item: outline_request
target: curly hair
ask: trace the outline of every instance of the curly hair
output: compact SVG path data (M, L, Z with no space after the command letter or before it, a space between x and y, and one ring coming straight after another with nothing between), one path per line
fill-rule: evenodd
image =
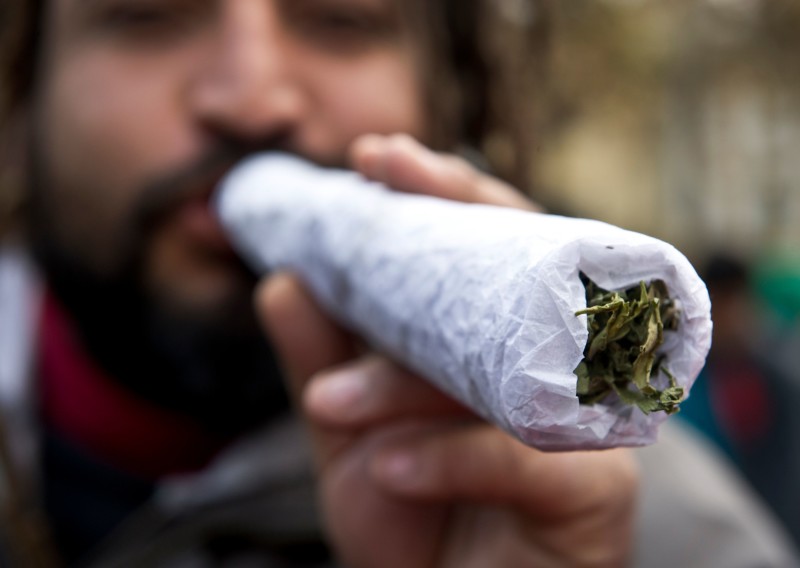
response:
M30 92L36 67L38 42L37 41L41 7L41 0L29 0L22 2L11 0L0 0L0 236L2 236L15 218L23 200L24 191L17 179L16 171L20 166L12 163L17 153L14 149L18 132L16 119Z
M427 76L436 80L425 81L430 91L427 96L432 122L434 145L450 150L465 146L479 151L494 174L527 191L532 178L533 137L537 131L542 104L539 94L543 91L549 42L548 0L441 0L435 2L421 1L410 3L409 11L427 12L428 20L423 27L429 31L421 39L428 42L425 48L429 56Z
M539 113L538 94L544 75L545 54L548 41L546 0L419 0L401 3L428 33L421 33L427 77L436 78L425 82L434 146L448 150L469 148L479 151L495 174L523 190L529 189L533 140ZM44 5L44 0L0 0L0 236L9 225L24 199L24 189L13 181L13 148L18 143L14 129L15 120L30 98L35 83L40 36L39 31Z
M40 1L16 2L12 0L0 0L0 117L5 120L11 111L24 97L30 86L35 66L36 39L40 7Z

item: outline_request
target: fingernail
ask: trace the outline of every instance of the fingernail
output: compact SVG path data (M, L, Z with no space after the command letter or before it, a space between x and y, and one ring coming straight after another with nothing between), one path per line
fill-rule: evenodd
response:
M377 457L373 465L373 471L378 478L385 483L397 489L409 489L413 488L419 484L421 468L420 462L415 455L409 452L401 451L394 451L382 454Z
M357 411L366 398L367 390L367 379L363 373L348 370L334 373L320 378L313 382L310 388L307 401L310 408L314 411L323 413L326 417L337 418L352 417Z

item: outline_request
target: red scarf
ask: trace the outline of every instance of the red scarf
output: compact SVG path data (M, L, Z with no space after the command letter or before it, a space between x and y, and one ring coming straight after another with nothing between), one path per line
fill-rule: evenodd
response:
M45 421L61 435L98 459L127 473L153 480L168 474L183 473L201 469L225 444L220 438L210 434L191 418L163 408L135 395L116 383L94 364L78 340L68 316L51 294L46 293L40 322L38 362L41 385L41 407Z

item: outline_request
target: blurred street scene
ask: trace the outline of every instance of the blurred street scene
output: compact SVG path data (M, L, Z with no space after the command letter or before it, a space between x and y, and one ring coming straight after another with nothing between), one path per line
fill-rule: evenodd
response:
M681 415L699 427L729 455L800 541L800 291L800 1L786 0L575 0L550 4L555 16L549 82L542 97L541 127L536 144L535 197L552 210L587 217L594 217L668 240L689 255L710 286L715 324L714 344L709 361Z

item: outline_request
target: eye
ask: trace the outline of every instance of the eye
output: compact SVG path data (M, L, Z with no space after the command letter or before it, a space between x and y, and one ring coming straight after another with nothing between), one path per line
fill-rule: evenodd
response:
M145 39L166 40L179 37L198 26L208 15L208 3L196 0L192 2L177 0L152 0L148 1L136 0L119 0L115 2L109 2L100 13L98 19L101 29L124 40L134 40Z
M354 32L361 31L365 32L374 31L376 27L371 19L363 14L356 13L355 11L335 10L322 11L315 16L316 24L322 29L334 32Z
M173 19L173 14L167 9L157 6L137 5L127 5L115 6L109 9L104 18L105 23L115 27L129 29L137 29L150 28L170 24Z
M300 14L296 22L300 28L317 39L362 39L374 36L378 33L377 26L373 18L368 15L352 9L321 7L307 10Z
M395 31L392 24L393 20L387 9L374 7L368 3L351 0L295 0L282 3L287 24L293 28L303 37L328 49L347 51L366 47L389 40L394 37Z

